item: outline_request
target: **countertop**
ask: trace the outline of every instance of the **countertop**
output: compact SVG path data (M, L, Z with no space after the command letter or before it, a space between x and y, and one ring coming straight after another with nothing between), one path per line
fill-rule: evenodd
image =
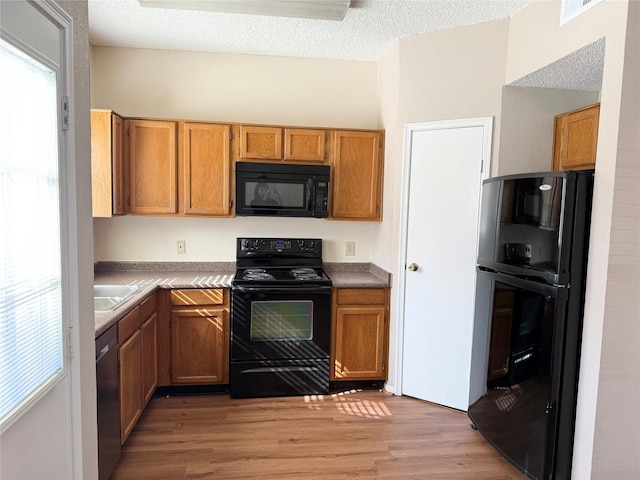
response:
M94 284L135 285L141 287L132 297L112 311L95 311L95 328L97 337L158 288L170 289L183 288L230 288L235 271L235 262L221 262L199 263L192 262L170 263L142 262L100 262L95 265ZM368 263L324 263L323 268L332 280L334 288L378 288L391 286L391 275L376 265Z

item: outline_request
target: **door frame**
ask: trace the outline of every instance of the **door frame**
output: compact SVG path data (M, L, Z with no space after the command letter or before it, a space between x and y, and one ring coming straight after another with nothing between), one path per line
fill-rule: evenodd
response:
M409 195L411 175L411 158L413 135L417 132L439 130L456 129L476 127L483 127L483 140L481 170L481 181L489 178L492 142L493 116L450 120L407 123L404 128L404 138L401 193L401 221L397 277L398 281L398 297L396 315L397 320L396 339L396 376L395 395L402 395L403 389L402 381L403 373L404 335L406 290L406 261L408 234Z

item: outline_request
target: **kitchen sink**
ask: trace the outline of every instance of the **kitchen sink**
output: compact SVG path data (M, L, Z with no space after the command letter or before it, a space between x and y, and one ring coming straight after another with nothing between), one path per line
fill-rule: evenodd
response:
M131 285L94 285L94 311L108 311L112 310L135 294L139 288L139 286Z

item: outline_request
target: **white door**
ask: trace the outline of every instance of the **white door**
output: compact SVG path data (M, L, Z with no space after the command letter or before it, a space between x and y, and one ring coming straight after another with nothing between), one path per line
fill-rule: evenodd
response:
M456 121L409 124L405 131L405 182L404 209L406 221L403 233L405 269L401 281L404 287L403 316L401 393L464 411L468 409L475 291L475 264L477 247L479 206L483 164L485 173L489 168L492 118L482 118Z
M70 243L75 227L71 219L76 207L68 200L75 197L72 143L66 131L63 110L64 97L70 96L67 73L71 70L70 44L72 40L71 19L52 2L1 1L0 9L0 191L0 319L0 479L61 479L80 478L74 471L73 431L80 423L80 408L72 408L72 387L79 379L75 363L69 359L67 340L78 327L78 315L72 292L77 290L77 272L73 268L78 254Z

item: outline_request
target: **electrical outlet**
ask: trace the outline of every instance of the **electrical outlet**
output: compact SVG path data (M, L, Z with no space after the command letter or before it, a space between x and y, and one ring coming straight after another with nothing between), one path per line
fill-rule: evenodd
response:
M346 250L345 252L346 256L354 256L355 254L355 242L346 242Z
M177 243L177 253L180 254L186 254L186 242L183 240L178 240Z

